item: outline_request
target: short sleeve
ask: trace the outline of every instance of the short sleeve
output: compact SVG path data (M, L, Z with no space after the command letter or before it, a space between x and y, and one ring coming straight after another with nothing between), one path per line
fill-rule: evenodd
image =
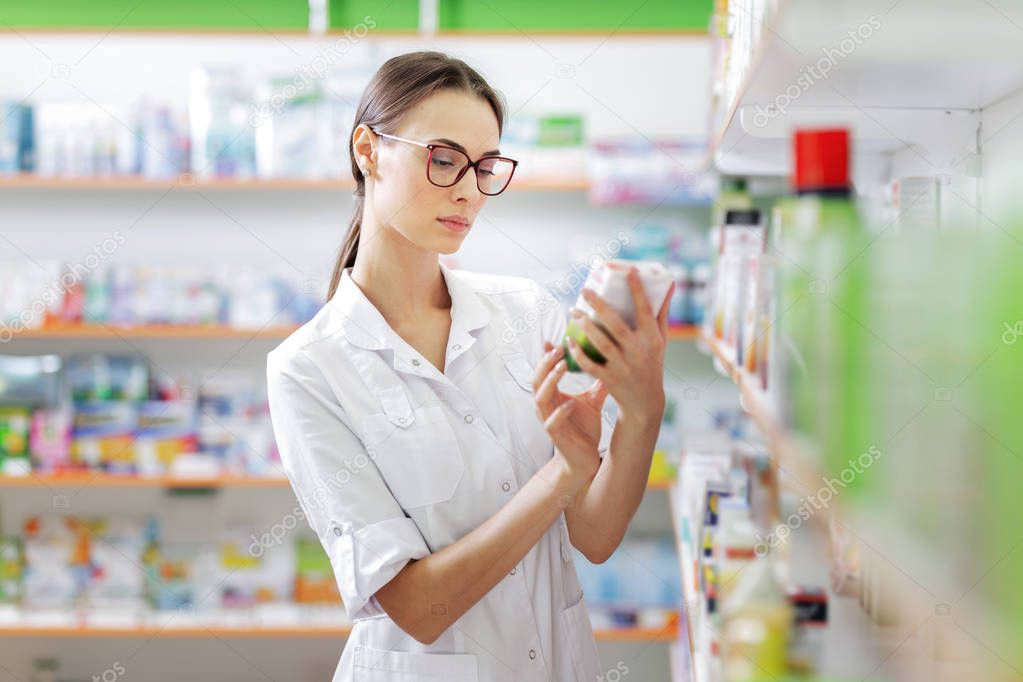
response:
M539 312L540 326L539 348L536 357L543 355L543 342L548 341L555 345L563 344L567 326L567 312L551 292L540 284L534 281L533 284L536 298L535 309ZM583 391L593 383L594 379L588 375L581 373L567 373L558 386L569 392L577 393ZM603 458L608 451L615 421L609 414L606 403L602 413L602 423L601 436L598 446L599 455Z
M283 358L276 349L269 354L267 363L268 399L272 424L283 466L307 521L320 540L330 560L347 615L352 619L383 612L372 595L399 573L410 560L423 558L430 553L425 541L414 522L407 517L387 487L359 438L350 427L347 414L338 403L321 372L312 360L299 352Z

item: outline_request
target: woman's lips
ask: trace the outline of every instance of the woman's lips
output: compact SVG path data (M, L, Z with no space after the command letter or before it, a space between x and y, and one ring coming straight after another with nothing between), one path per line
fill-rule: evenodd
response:
M463 233L469 229L469 224L458 219L450 218L437 218L438 222L448 229L457 233Z

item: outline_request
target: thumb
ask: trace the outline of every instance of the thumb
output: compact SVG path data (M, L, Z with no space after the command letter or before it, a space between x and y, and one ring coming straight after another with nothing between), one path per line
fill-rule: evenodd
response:
M608 389L605 383L598 379L594 383L586 392L587 398L592 402L598 402L602 403L608 394Z
M550 414L544 423L545 428L550 434L556 431L560 428L576 406L577 401L573 400L567 400Z

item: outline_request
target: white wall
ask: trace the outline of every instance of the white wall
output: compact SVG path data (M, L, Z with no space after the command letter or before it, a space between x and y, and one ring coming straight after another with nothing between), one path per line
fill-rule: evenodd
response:
M1000 224L1013 213L1018 226L1023 200L1020 191L1020 182L1023 177L1023 91L1020 91L985 109L982 116L981 142L983 157L983 202L982 209L984 216ZM985 227L990 228L994 226L985 218Z
M313 67L318 51L333 48L346 54L334 63L341 67L380 63L388 57L411 49L438 49L467 60L507 97L510 110L547 112L586 111L588 128L594 136L641 135L651 137L705 134L710 66L709 41L703 38L671 37L536 37L446 38L427 41L389 36L363 40L348 47L333 40L320 41L298 36L191 36L143 35L127 36L27 34L0 34L0 52L4 64L19 66L6 70L0 83L0 97L39 100L81 100L86 96L102 104L131 103L143 95L159 102L186 102L188 75L199 64L239 64L250 75L291 75L303 66Z

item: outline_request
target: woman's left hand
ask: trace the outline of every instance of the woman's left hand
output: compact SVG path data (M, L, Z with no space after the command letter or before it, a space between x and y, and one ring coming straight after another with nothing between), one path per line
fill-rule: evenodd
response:
M597 319L615 338L611 338L585 313L579 309L572 310L576 325L580 327L589 341L607 361L601 365L589 358L573 339L569 338L569 351L582 370L599 381L616 401L621 416L635 415L660 424L664 410L663 365L668 332L667 325L668 308L675 286L673 282L656 316L645 294L642 283L635 268L631 267L627 279L633 297L636 310L636 328L632 328L615 312L605 300L587 288L583 290L584 297L593 308Z

